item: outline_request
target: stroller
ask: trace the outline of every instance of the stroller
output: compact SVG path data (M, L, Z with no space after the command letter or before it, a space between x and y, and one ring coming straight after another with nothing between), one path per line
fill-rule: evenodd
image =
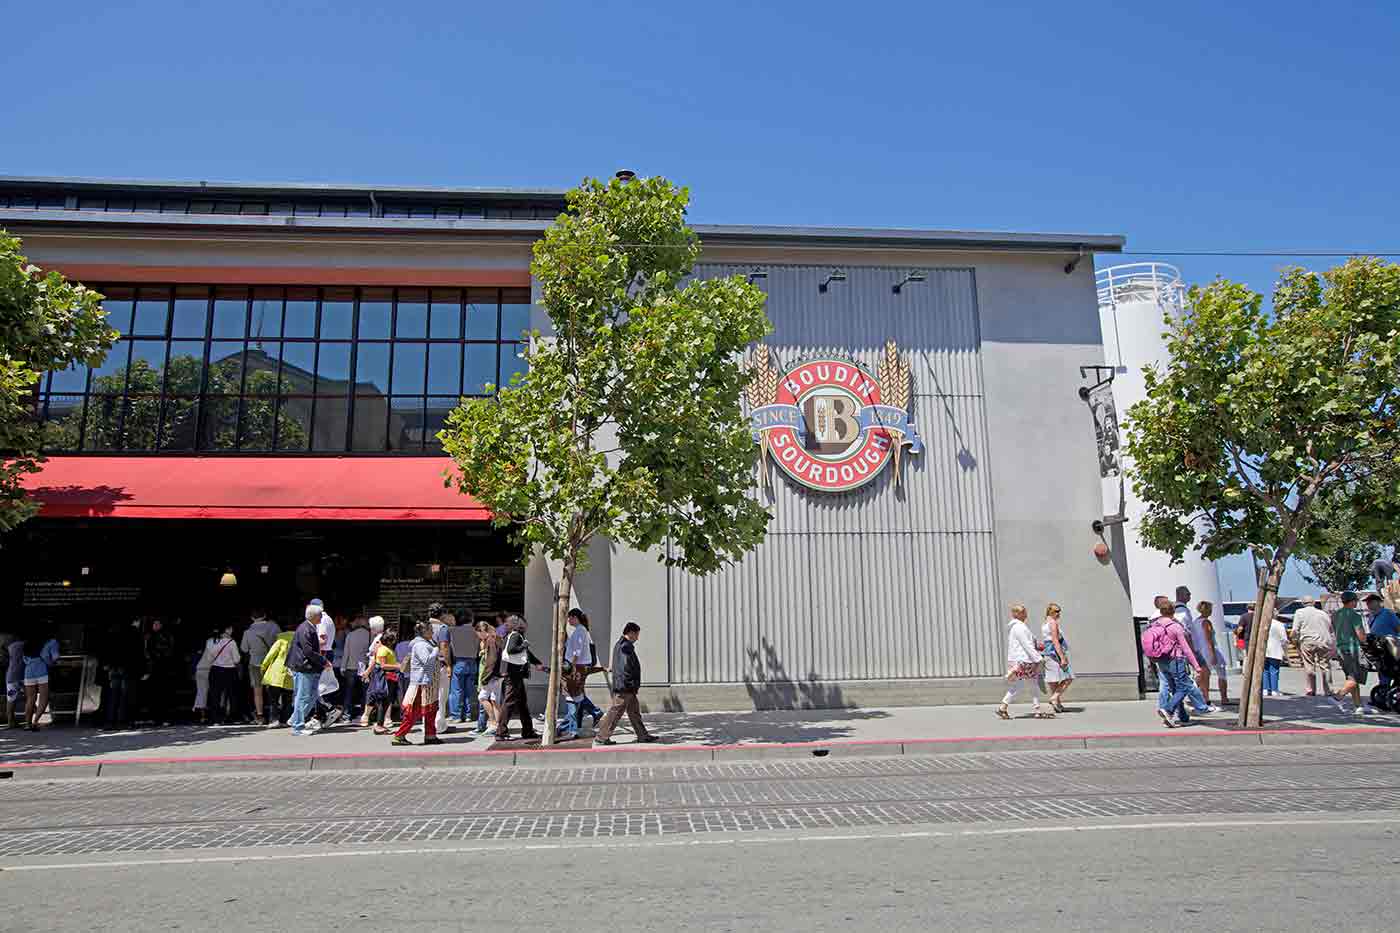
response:
M1370 692L1371 705L1378 709L1400 713L1400 640L1393 636L1380 636L1372 634L1368 636L1361 647L1362 651L1373 670L1387 682L1384 686L1378 684Z

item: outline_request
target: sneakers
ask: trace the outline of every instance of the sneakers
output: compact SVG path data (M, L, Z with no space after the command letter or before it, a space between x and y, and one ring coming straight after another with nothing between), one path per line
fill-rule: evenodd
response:
M1377 713L1376 709L1371 703L1367 703L1357 711L1363 715L1373 715Z
M391 746L409 746L412 744L406 737L396 736L391 739Z
M1199 714L1212 714L1221 712L1221 708L1219 706L1208 704L1205 710L1196 712Z
M1167 710L1158 708L1157 712L1163 723L1167 728L1172 729L1177 727L1177 723Z
M1344 713L1346 712L1346 708L1342 702L1335 697L1327 697L1327 702L1338 711Z
M315 720L309 720L303 728L309 733L315 733L320 731L323 727L319 721Z
M660 738L653 734L647 734L639 739L639 742L649 744L659 742Z
M434 736L432 737L425 737L422 743L424 745L440 745L445 744L443 739Z
M325 722L324 727L328 728L336 724L344 715L342 709L331 709L328 714Z
M289 734L293 736L302 737L309 736L311 733L302 729L292 729Z
M1352 710L1352 716L1360 717L1366 715L1367 710L1362 707L1357 707Z

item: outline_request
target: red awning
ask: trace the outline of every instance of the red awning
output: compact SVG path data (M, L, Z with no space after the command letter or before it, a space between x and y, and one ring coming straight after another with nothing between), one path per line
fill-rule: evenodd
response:
M27 476L25 485L42 504L40 517L65 517L382 520L488 520L491 514L473 499L443 485L442 474L452 463L443 457L295 457L92 457L50 457L40 473Z

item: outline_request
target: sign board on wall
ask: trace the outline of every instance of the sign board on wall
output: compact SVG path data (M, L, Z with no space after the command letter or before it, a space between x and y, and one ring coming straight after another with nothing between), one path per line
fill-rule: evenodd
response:
M824 358L803 360L779 372L767 347L758 346L750 365L752 377L747 393L752 433L762 452L765 472L769 458L792 479L814 491L836 493L857 489L875 479L892 459L897 483L905 447L910 454L922 453L923 445L909 414L912 388L909 363L891 340L875 375L851 360Z

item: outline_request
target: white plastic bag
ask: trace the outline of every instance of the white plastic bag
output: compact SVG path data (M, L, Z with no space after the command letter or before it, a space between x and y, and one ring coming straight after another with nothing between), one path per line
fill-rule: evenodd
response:
M321 696L325 696L335 692L339 689L339 683L332 668L328 665L322 671L318 686L318 691Z

